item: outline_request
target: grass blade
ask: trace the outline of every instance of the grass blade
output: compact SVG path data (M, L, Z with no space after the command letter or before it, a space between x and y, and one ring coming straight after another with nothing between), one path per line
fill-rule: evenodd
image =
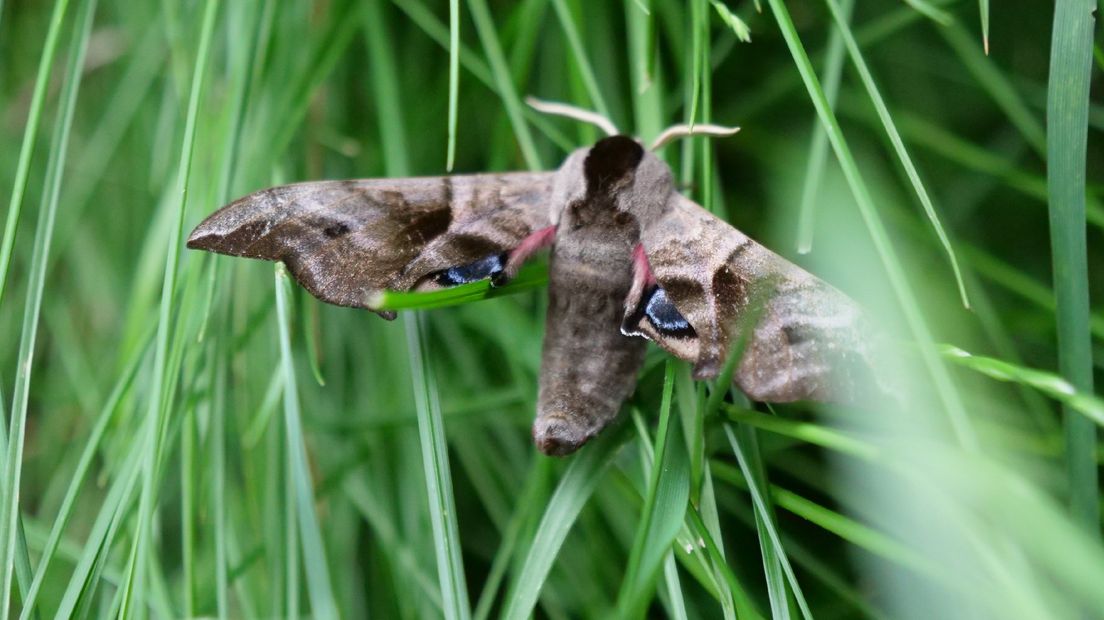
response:
M288 440L287 450L292 479L292 487L304 564L313 615L324 618L337 617L337 606L332 588L328 565L325 555L325 546L314 508L314 494L307 463L306 444L303 433L297 386L290 343L289 330L291 324L288 307L290 280L282 263L277 263L275 277L280 349L284 383L285 432Z
M879 459L881 454L876 446L853 436L825 426L809 422L795 421L726 404L723 410L727 418L735 422L749 425L820 446L856 458L871 461Z
M479 37L481 41L495 81L495 87L504 104L524 159L529 169L538 171L543 168L530 132L524 120L521 102L511 76L486 0L468 0L469 8Z
M702 83L703 65L709 64L704 57L706 53L704 37L708 28L708 9L703 4L705 0L690 0L691 56L690 64L691 80L689 86L690 90L686 121L692 129L696 123L702 92ZM693 141L687 141L688 145Z
M54 6L44 44L42 56L39 65L32 97L15 176L15 181L6 218L3 238L0 242L0 304L2 302L6 286L8 272L14 247L14 242L27 183L41 116L54 59L57 49L60 31L70 0L56 0Z
M458 117L459 76L460 41L459 34L459 0L450 0L449 9L450 20L449 25L449 89L448 112L448 139L446 169L448 173L452 171L455 159L456 140Z
M602 116L612 121L610 111L602 95L600 86L588 58L573 17L567 5L565 0L551 0L557 16L568 42L585 87L595 111Z
M979 8L983 41L984 54L988 55L990 47L989 44L989 28L990 24L989 19L989 0L978 0L979 4Z
M376 310L419 310L447 307L504 296L544 287L548 280L547 264L539 262L524 265L516 277L503 286L493 286L489 279L429 292L413 292L381 291L369 300L369 306Z
M156 501L155 479L161 458L162 446L162 429L166 421L166 375L169 365L171 319L176 297L177 266L182 245L184 216L187 202L200 103L204 89L209 51L219 4L214 0L206 0L197 57L193 74L178 174L180 197L169 237L159 311L153 374L148 395L149 407L144 425L150 438L142 469L143 476L137 527L123 589L119 613L123 618L133 611L134 602L144 600L147 537Z
M406 314L404 320L410 354L420 441L428 493L429 505L445 617L450 619L466 619L471 615L462 560L447 445L436 380L430 361L431 357L418 315Z
M140 476L142 457L152 439L152 435L146 434L139 438L117 472L93 523L79 559L61 599L55 618L61 620L76 617L76 609L89 606L89 600L95 592L106 556L110 551L119 527L131 503L131 498Z
M771 564L777 564L785 575L803 617L807 620L811 620L812 615L802 590L797 580L776 528L775 515L766 500L766 480L758 452L753 429L742 430L740 439L733 432L730 425L725 425L725 432L743 474L748 483L748 487L758 516L757 521L768 536L768 540L761 540L761 544L764 548L764 559L771 558ZM773 613L775 617L788 617L788 602L784 588L779 588L780 584L776 583L770 593ZM768 569L768 587L772 580Z
M774 485L770 485L769 491L772 504L797 516L837 536L858 548L902 566L906 566L926 575L937 578L942 574L938 565L885 533L818 504L797 494ZM721 463L713 463L719 478L731 483L747 487L747 480L741 471Z
M733 572L731 568L726 562L720 546L711 533L710 528L705 522L702 515L696 510L690 509L687 513L693 535L697 538L697 545L703 548L710 560L714 569L726 584L735 604L735 612L732 617L741 618L760 618L761 616Z
M957 347L945 344L942 348L945 358L997 380L1014 382L1029 386L1062 403L1064 407L1085 417L1099 425L1104 426L1104 400L1089 392L1082 391L1065 378L1055 374L1021 366L999 359L974 355Z
M682 526L690 493L690 465L678 418L671 415L672 394L677 363L669 357L666 364L652 466L646 495L617 604L620 617L640 617L644 614L656 576L669 552L671 545Z
M1093 2L1089 0L1060 0L1055 4L1047 104L1047 170L1051 244L1057 312L1059 369L1077 390L1088 393L1093 391L1092 351L1089 324L1089 302L1085 204L1086 174L1087 123L1093 42ZM1071 506L1077 520L1088 530L1099 534L1100 516L1098 474L1095 462L1096 430L1090 419L1068 407L1064 410Z
M21 536L20 505L26 424L36 343L44 293L46 274L68 151L70 133L81 83L83 65L95 9L95 0L85 0L80 7L67 62L66 75L56 118L45 181L45 188L38 216L21 333L4 472L3 496L0 500L3 510L0 520L3 526L0 544L0 618L8 618L13 572L18 571L21 592L25 599L31 582L31 577L25 544Z
M721 0L710 0L710 2L723 22L732 30L741 42L751 43L750 30L746 23L732 12Z
M953 270L963 306L969 308L969 301L960 267L955 252L938 216L931 199L907 150L903 140L883 99L848 24L848 15L840 6L836 0L826 0L828 6L845 43L851 59L877 112L897 156L906 173L919 200L945 252Z
M812 251L815 219L815 201L821 189L821 184L829 148L828 136L818 119L813 119L812 134L798 214L797 253L806 254ZM822 81L826 98L830 106L835 106L841 81L845 50L841 28L831 28L827 49ZM846 22L850 23L854 0L843 0L841 6Z
M625 438L625 425L614 428L609 428L597 439L572 458L545 510L535 537L527 550L525 558L510 590L507 607L501 616L509 620L524 620L532 615L543 585L570 530Z
M935 391L943 407L958 441L968 449L977 449L978 441L957 391L932 345L931 335L897 254L890 241L885 227L877 213L872 199L836 118L824 94L783 0L768 0L811 99L827 132L836 155L859 208L860 214L869 232L906 322L919 346L922 360L934 384Z
M477 620L483 620L488 617L498 591L509 567L509 563L521 537L523 527L534 512L538 503L544 499L545 483L553 461L543 460L531 469L523 491L519 498L514 512L511 516L502 537L502 541L492 563L490 571L477 604L474 616Z
M30 611L34 606L50 565L54 558L64 530L73 514L78 493L91 468L109 424L111 423L122 399L127 392L131 388L140 365L147 353L152 342L153 331L149 332L144 346L139 349L121 374L119 380L101 410L85 444L52 527L42 548L40 559L30 588L24 599L20 620L28 620Z

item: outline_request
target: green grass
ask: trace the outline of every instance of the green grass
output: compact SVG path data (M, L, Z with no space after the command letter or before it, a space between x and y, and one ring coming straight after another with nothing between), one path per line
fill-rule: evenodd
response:
M1056 5L1051 53L1047 109L1048 193L1058 340L1059 369L1078 391L1091 392L1094 384L1089 319L1090 314L1085 210L1088 97L1092 65L1091 59L1094 33L1092 16L1095 10L1092 2L1066 1ZM1065 432L1070 483L1070 504L1082 525L1099 539L1100 505L1099 478L1094 456L1098 433L1091 419L1068 409L1065 413Z
M1 617L330 617L577 618L1083 617L1104 606L1104 549L1100 544L1101 378L1104 343L1104 252L1100 134L1099 51L1088 0L992 5L985 0L916 0L900 3L693 0L689 2L545 0L258 2L59 1L0 4L0 181L6 206L0 260L0 570ZM909 399L847 406L757 405L691 374L654 347L620 421L573 457L549 460L533 448L530 430L537 393L548 267L533 263L503 289L477 283L430 294L386 294L377 301L403 315L396 321L318 303L271 265L185 251L183 237L202 217L238 195L279 182L553 168L568 151L597 137L593 127L538 114L522 103L528 95L596 109L647 141L675 121L740 125L738 137L716 141L693 139L662 152L686 194L775 250L829 280L868 308Z

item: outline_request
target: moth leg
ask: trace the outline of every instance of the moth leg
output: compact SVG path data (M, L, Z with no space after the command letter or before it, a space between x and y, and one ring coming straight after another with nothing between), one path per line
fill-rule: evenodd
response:
M525 237L514 249L509 252L502 271L492 275L492 286L502 286L514 278L524 263L536 253L553 245L556 235L556 226L552 225L538 230Z

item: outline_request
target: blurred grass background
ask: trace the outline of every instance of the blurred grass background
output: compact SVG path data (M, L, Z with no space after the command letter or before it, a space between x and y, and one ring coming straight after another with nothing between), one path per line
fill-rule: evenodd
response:
M1092 1L1001 3L938 0L789 2L521 0L245 2L15 1L0 4L0 188L11 188L0 255L0 507L0 617L92 616L545 617L1104 617L1097 426L1104 422L1104 404L1092 391L1104 359L1103 275L1104 106L1088 87L1104 66ZM860 299L897 345L912 398L898 407L751 406L691 380L686 367L653 350L621 425L567 460L541 457L530 443L545 298L543 291L404 315L397 322L317 303L270 264L181 251L183 235L204 216L237 195L290 180L445 173L453 152L455 172L554 168L568 150L596 139L595 129L524 109L524 95L567 101L609 115L622 130L650 139L668 124L693 120L743 126L735 139L686 141L664 152L687 193L743 230Z

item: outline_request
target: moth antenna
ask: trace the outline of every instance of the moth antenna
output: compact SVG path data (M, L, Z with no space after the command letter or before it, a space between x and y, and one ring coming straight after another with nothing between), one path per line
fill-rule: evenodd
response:
M609 136L614 136L620 133L614 124L607 118L595 112L567 104L556 102L545 101L529 96L525 101L531 107L540 112L555 115L562 116L595 125L602 130Z
M708 124L696 124L692 126L687 124L678 124L668 128L661 133L651 145L650 150L655 151L675 140L690 136L728 137L737 133L741 129L737 127L730 127Z

